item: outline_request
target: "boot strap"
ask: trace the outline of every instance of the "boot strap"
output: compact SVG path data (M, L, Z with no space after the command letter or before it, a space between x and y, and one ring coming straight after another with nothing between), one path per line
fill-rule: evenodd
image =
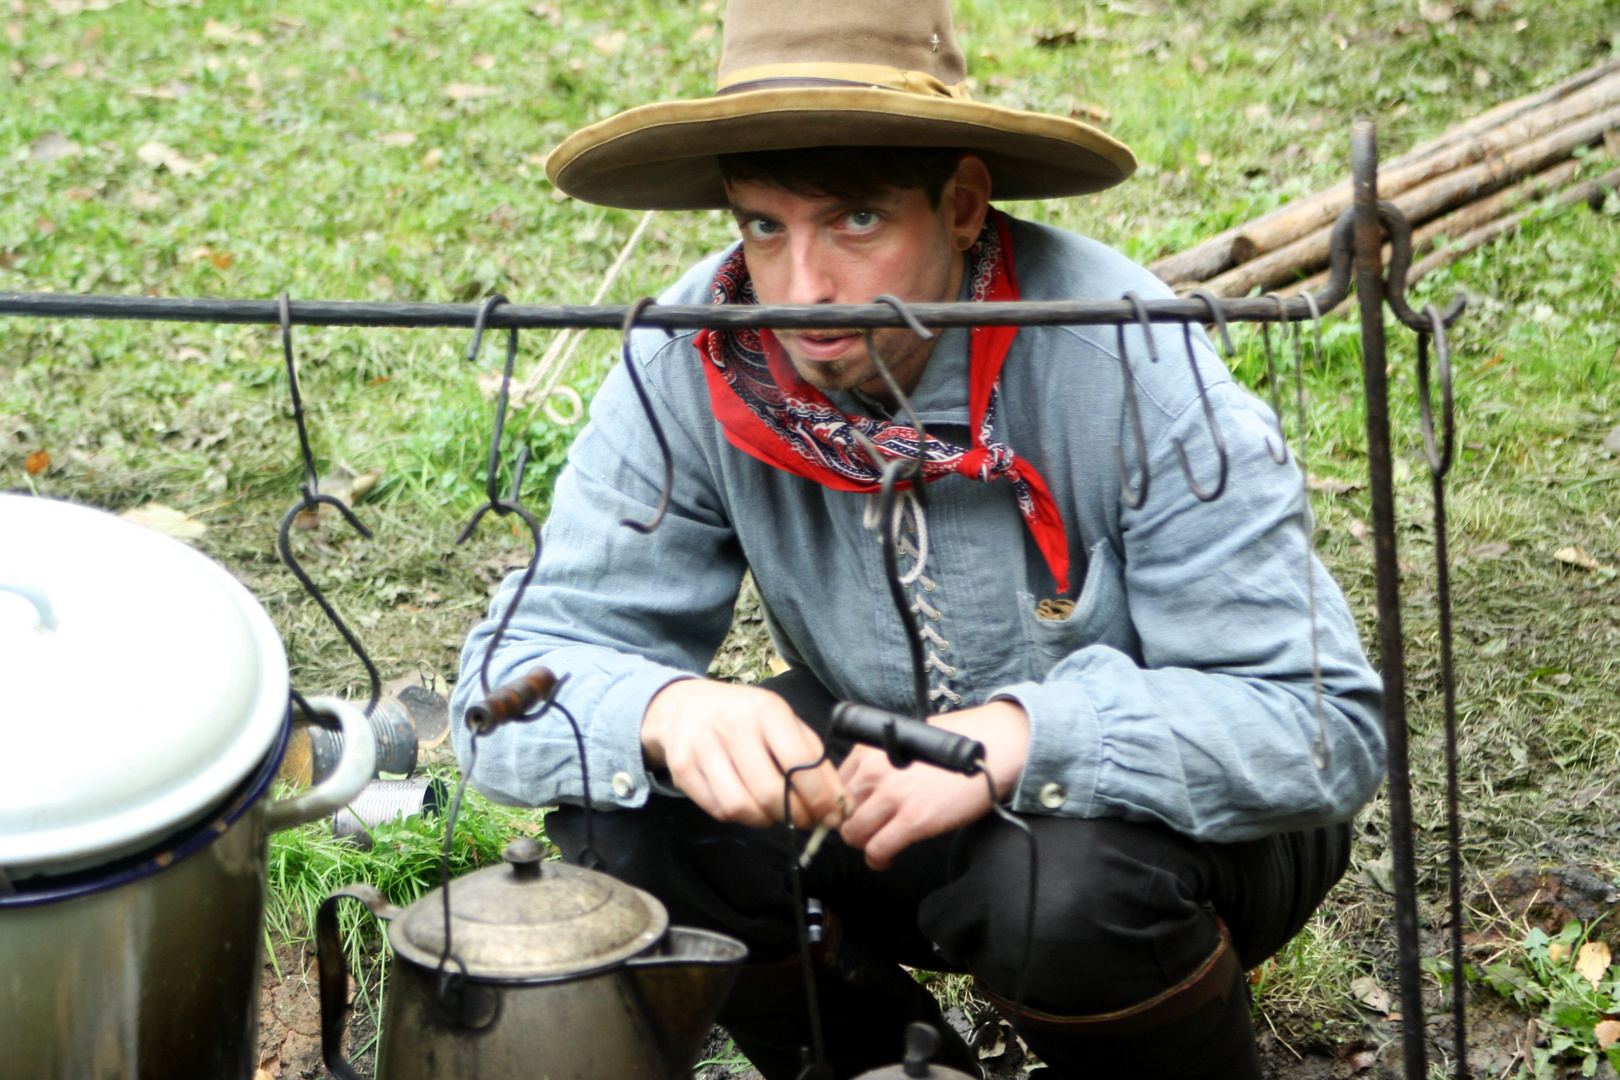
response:
M1227 999L1237 982L1241 969L1225 923L1217 920L1221 940L1212 953L1191 973L1178 983L1143 1001L1112 1012L1072 1016L1051 1014L1025 1006L1021 1011L1015 1009L1013 1002L991 990L975 977L975 988L1009 1020L1015 1017L1022 1028L1098 1037L1133 1035L1161 1028L1182 1020L1215 999Z

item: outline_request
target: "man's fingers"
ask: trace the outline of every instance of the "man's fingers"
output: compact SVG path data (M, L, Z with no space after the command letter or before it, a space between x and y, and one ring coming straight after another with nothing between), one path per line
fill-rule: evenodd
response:
M788 769L815 761L823 755L823 747L813 731L789 713L762 725L767 750L779 775L785 774ZM808 817L801 821L796 816L795 823L802 826L818 823L839 812L838 799L844 792L844 787L831 763L824 761L815 768L792 773L792 788L806 808Z

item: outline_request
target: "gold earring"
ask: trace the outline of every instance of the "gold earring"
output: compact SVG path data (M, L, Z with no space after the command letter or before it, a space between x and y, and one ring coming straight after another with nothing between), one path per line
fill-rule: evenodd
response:
M955 240L955 245L958 250L966 251L974 243L973 238L966 236L958 236Z

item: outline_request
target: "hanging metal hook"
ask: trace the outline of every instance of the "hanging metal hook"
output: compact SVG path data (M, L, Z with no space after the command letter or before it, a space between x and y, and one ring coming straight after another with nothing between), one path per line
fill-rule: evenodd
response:
M1430 326L1429 332L1418 334L1417 380L1419 395L1420 417L1426 457L1435 476L1443 479L1451 467L1454 449L1454 418L1453 385L1449 343L1444 312L1431 302L1423 309ZM1440 383L1442 417L1440 438L1437 443L1432 407L1428 359L1429 341L1433 337L1436 366Z
M1319 631L1315 585L1315 523L1310 504L1307 408L1304 380L1304 353L1300 329L1296 323L1293 327L1295 359L1295 390L1298 445L1296 455L1301 478L1301 525L1305 540L1305 577L1310 634L1314 710L1317 723L1317 735L1312 747L1312 762L1320 770L1326 770L1330 764L1324 693L1320 659ZM1313 357L1316 367L1320 370L1322 353L1321 311L1314 296L1304 291L1303 296L1310 311L1313 327Z
M372 534L347 504L333 496L320 493L318 475L311 447L292 347L290 297L283 291L277 300L284 357L304 471L304 481L300 487L301 497L282 518L277 535L277 550L281 559L307 594L313 598L366 670L369 684L369 697L364 712L369 719L380 697L380 676L374 663L356 636L347 626L296 557L291 544L291 528L298 515L304 512L316 513L321 505L332 506L345 521L365 539L371 539Z
M531 542L531 557L512 599L504 608L484 653L480 669L480 688L486 697L491 693L490 670L493 658L512 621L520 600L536 574L541 551L540 522L517 501L527 453L520 454L511 499L502 499L499 487L499 467L506 411L518 347L517 327L510 327L486 472L486 502L476 510L455 540L456 546L465 543L487 513L494 512L500 518L513 513L522 520L529 531ZM489 314L497 307L510 301L497 293L489 297L481 304L475 318L473 339L468 352L468 361L476 361Z
M921 483L926 459L927 431L907 394L902 390L889 365L875 344L872 327L861 330L869 355L892 396L917 435L917 451L907 478L917 481L915 489L919 501L926 505L926 487ZM905 303L893 295L885 294L875 298L873 302L885 304L893 308L919 338L926 341L934 338L935 334L922 324ZM885 463L874 457L874 463L883 468Z
M671 501L674 477L672 454L665 434L654 412L650 397L642 381L630 349L630 335L644 310L657 303L654 297L643 297L631 305L622 325L622 355L626 370L645 416L652 429L661 453L664 474L663 485L652 517L644 523L628 517L622 518L619 523L645 535L653 532L661 523ZM665 327L666 336L673 336L673 330Z
M1272 409L1277 422L1280 452L1273 444L1269 436L1264 440L1270 458L1278 465L1286 465L1289 460L1289 449L1282 418L1281 392L1278 384L1269 322L1261 322L1260 326L1266 361L1268 388ZM1266 294L1273 299L1279 309L1279 319L1286 329L1288 322L1287 301L1277 293Z
M1191 322L1186 322L1183 326L1186 357L1198 392L1200 404L1219 463L1219 478L1213 490L1207 491L1196 482L1182 438L1174 436L1171 440L1190 491L1199 501L1210 502L1220 497L1227 484L1229 468L1228 454L1198 366L1191 337ZM1224 317L1211 294L1204 290L1198 290L1195 294L1211 311L1223 336L1226 332Z
M1129 509L1137 509L1144 505L1148 495L1151 480L1145 436L1140 417L1133 376L1130 366L1126 335L1126 322L1117 324L1118 360L1122 372L1124 401L1136 446L1138 463L1142 478L1140 492L1131 491L1129 472L1122 447L1117 444L1114 449L1122 499ZM1146 340L1150 361L1157 364L1158 356L1151 323L1145 304L1135 291L1125 293L1124 298L1132 304Z
M1221 299L1207 289L1199 288L1189 291L1186 296L1201 300L1209 311L1222 343L1223 356L1228 362L1236 355Z

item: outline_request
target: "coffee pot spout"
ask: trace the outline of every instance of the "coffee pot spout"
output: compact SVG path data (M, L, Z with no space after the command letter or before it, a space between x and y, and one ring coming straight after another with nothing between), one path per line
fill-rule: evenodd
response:
M671 1080L688 1077L707 1036L747 954L746 947L731 937L702 930L672 926L657 948L628 962L627 967L640 991L650 1021L658 1037Z

